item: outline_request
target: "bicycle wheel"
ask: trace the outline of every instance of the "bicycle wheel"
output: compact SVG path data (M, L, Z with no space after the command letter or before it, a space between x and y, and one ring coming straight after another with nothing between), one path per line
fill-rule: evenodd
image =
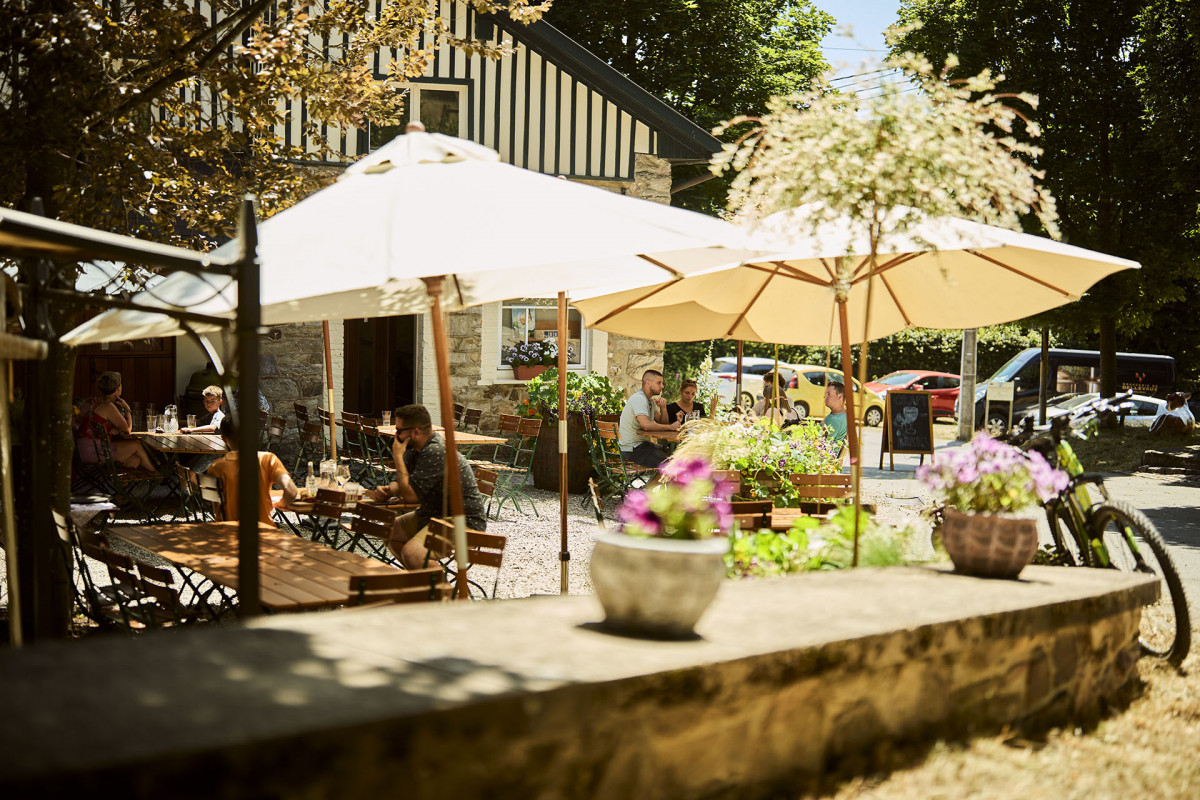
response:
M1160 598L1156 603L1143 609L1138 639L1145 653L1164 659L1177 666L1186 658L1190 648L1191 630L1188 604L1180 578L1171 560L1165 543L1156 528L1142 512L1123 502L1110 500L1093 508L1091 519L1093 535L1101 532L1111 567L1119 570L1157 575L1160 581Z
M1062 561L1062 566L1091 566L1090 553L1090 547L1081 547L1069 509L1063 503L1056 503L1046 508L1047 518L1055 547Z

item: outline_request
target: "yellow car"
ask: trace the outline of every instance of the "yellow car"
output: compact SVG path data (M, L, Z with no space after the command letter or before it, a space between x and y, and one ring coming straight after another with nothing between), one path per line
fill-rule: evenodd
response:
M831 379L837 382L844 382L843 373L839 370L820 366L798 365L788 365L797 372L789 384L786 395L792 402L801 418L808 416L823 418L828 411L823 400L827 383ZM856 412L864 423L871 426L879 426L883 419L884 401L881 396L870 390L864 391L856 378L854 382L855 389L853 401Z

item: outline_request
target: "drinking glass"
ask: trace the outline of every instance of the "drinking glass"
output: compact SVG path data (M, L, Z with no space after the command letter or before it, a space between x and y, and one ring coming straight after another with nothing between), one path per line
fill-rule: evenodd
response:
M165 432L166 430L166 424L167 418L165 414L161 414L157 416L156 429Z
M390 425L391 421L391 412L387 410L381 411L381 425L385 426Z
M188 428L192 428L196 427L197 421L196 415L192 414L188 414L186 419Z
M335 473L337 483L339 486L343 486L349 482L351 476L349 466L346 464L338 464Z

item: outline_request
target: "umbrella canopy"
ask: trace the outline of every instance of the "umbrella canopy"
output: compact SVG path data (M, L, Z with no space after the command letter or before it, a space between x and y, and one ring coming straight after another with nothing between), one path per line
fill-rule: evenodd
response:
M879 338L910 327L964 329L1013 321L1078 299L1092 284L1117 271L1139 267L1137 263L1047 239L954 218L922 219L901 233L883 235L877 245L876 285L869 323L866 318L869 240L867 231L846 221L821 226L812 236L788 238L787 231L802 228L807 212L804 207L766 217L756 234L757 247L775 255L642 288L573 300L589 324L613 333L678 341L725 338L788 344L829 345L834 302L840 291L845 298L850 342Z
M722 220L564 180L501 163L496 152L471 142L437 134L414 132L402 136L351 166L336 183L262 223L258 230L263 325L420 313L430 309L424 277L447 276L443 308L448 311L518 296L552 296L558 292L643 285L760 255L748 246L743 232ZM237 289L225 278L177 275L136 301L149 307L200 305L204 312L234 316ZM68 334L64 342L77 344L179 334L178 324L164 318L155 321L140 312L107 312ZM230 244L213 255L224 256Z

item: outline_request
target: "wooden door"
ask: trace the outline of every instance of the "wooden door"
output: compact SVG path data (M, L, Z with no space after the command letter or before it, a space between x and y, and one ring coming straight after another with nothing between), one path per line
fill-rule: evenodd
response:
M416 366L419 356L416 315L403 316L371 319L346 320L344 324L344 341L343 410L373 416L401 405L416 402Z
M176 402L176 360L175 337L166 337L97 345L87 345L80 348L76 362L73 389L73 398L90 397L96 393L96 381L105 371L116 371L122 374L123 397L131 405L138 404L145 406L152 404L159 408Z

